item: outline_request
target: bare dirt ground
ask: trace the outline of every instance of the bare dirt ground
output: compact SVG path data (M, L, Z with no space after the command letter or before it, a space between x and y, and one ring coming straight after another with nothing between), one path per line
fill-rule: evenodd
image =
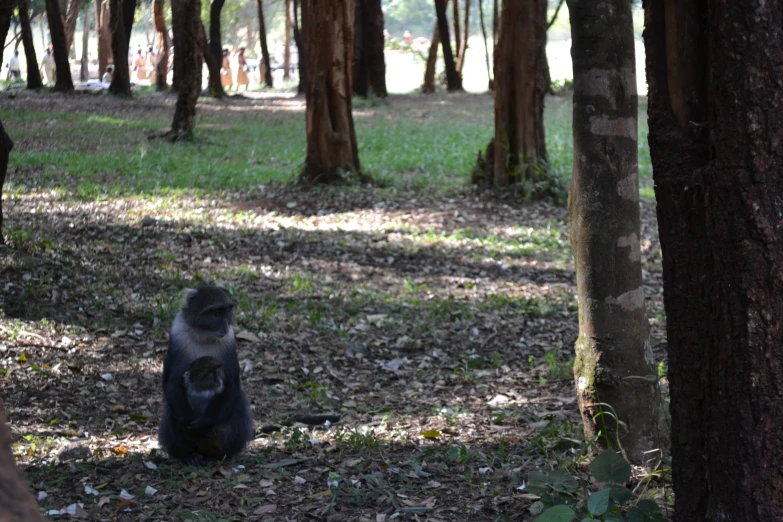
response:
M14 438L14 450L46 513L89 520L411 520L448 521L533 520L530 509L538 498L521 487L532 469L567 469L586 491L591 487L569 365L578 324L566 211L561 207L480 193L469 187L421 191L353 185L323 189L271 184L250 191L167 195L147 194L83 198L37 178L41 171L16 165L9 181L32 188L14 191L5 201L9 246L0 253L0 383ZM244 384L258 425L283 420L295 412L338 412L344 416L336 426L287 428L275 435L259 435L234 462L197 469L170 460L157 449L156 429L162 413L160 375L169 327L184 287L213 282L225 284L240 303L236 323ZM153 122L172 107L172 100L154 97L126 101L81 94L65 108L60 98L43 96L0 102L0 108L123 116ZM647 300L657 357L662 357L663 322L659 250L653 203L644 202L642 238ZM278 97L240 102L262 113L284 111L301 118L301 100ZM635 477L640 492L665 500L664 484ZM394 101L407 111L428 110L428 98L402 97ZM63 138L51 134L44 142L18 144L21 149L46 147Z

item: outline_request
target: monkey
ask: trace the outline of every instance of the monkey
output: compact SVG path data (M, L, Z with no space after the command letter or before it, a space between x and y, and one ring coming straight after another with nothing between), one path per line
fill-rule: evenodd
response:
M243 451L247 443L254 438L255 430L248 402L241 385L239 364L236 351L236 342L232 325L233 311L236 305L223 287L205 286L186 292L184 301L171 327L169 344L163 367L163 380L164 411L159 430L159 444L172 457L189 464L200 464L205 461L231 459ZM204 385L212 383L211 397L197 395L196 390Z

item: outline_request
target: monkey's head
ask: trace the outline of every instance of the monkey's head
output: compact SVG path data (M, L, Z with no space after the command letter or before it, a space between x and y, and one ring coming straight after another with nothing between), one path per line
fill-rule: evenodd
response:
M223 365L217 358L210 356L205 356L199 358L192 362L183 376L187 388L193 387L197 391L208 391L218 392L222 391L223 383Z
M217 339L222 339L230 330L233 314L233 310L236 305L224 288L215 286L205 286L197 289L188 290L181 310L182 316L188 326L204 334L210 335Z

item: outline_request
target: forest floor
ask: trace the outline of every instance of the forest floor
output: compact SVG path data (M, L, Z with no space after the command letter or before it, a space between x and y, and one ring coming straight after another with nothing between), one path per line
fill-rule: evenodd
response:
M478 192L468 184L472 164L492 133L492 101L488 95L399 96L356 104L357 135L363 167L374 183L312 189L292 183L305 155L303 99L279 93L200 103L197 142L174 145L147 140L147 135L168 125L175 99L152 94L124 100L106 96L21 93L0 98L0 118L15 142L4 201L6 246L0 255L0 382L18 459L47 514L91 520L250 520L453 521L532 520L541 506L538 496L523 486L535 470L563 469L579 481L573 498L581 506L592 485L570 369L578 326L574 274L565 207L556 201L529 203L521 196ZM170 325L185 288L206 283L224 283L239 303L236 319L243 379L257 425L280 421L297 412L339 412L344 416L336 426L287 428L274 435L259 435L234 462L197 469L170 460L156 448L161 408L160 374ZM643 261L647 307L657 359L663 358L664 321L659 248L644 134L641 143ZM565 177L570 170L570 100L552 97L546 114L551 165ZM671 499L666 479L637 470L632 482L637 498L652 498L664 505Z

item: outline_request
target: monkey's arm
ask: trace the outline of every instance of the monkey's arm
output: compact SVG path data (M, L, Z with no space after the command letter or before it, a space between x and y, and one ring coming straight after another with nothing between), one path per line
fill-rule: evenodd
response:
M176 353L176 350L172 348L171 341L164 364L163 377L163 385L164 397L168 407L173 417L178 423L187 424L191 422L195 416L189 404L182 377L187 368L184 365L176 363L177 358L182 359L182 356Z

